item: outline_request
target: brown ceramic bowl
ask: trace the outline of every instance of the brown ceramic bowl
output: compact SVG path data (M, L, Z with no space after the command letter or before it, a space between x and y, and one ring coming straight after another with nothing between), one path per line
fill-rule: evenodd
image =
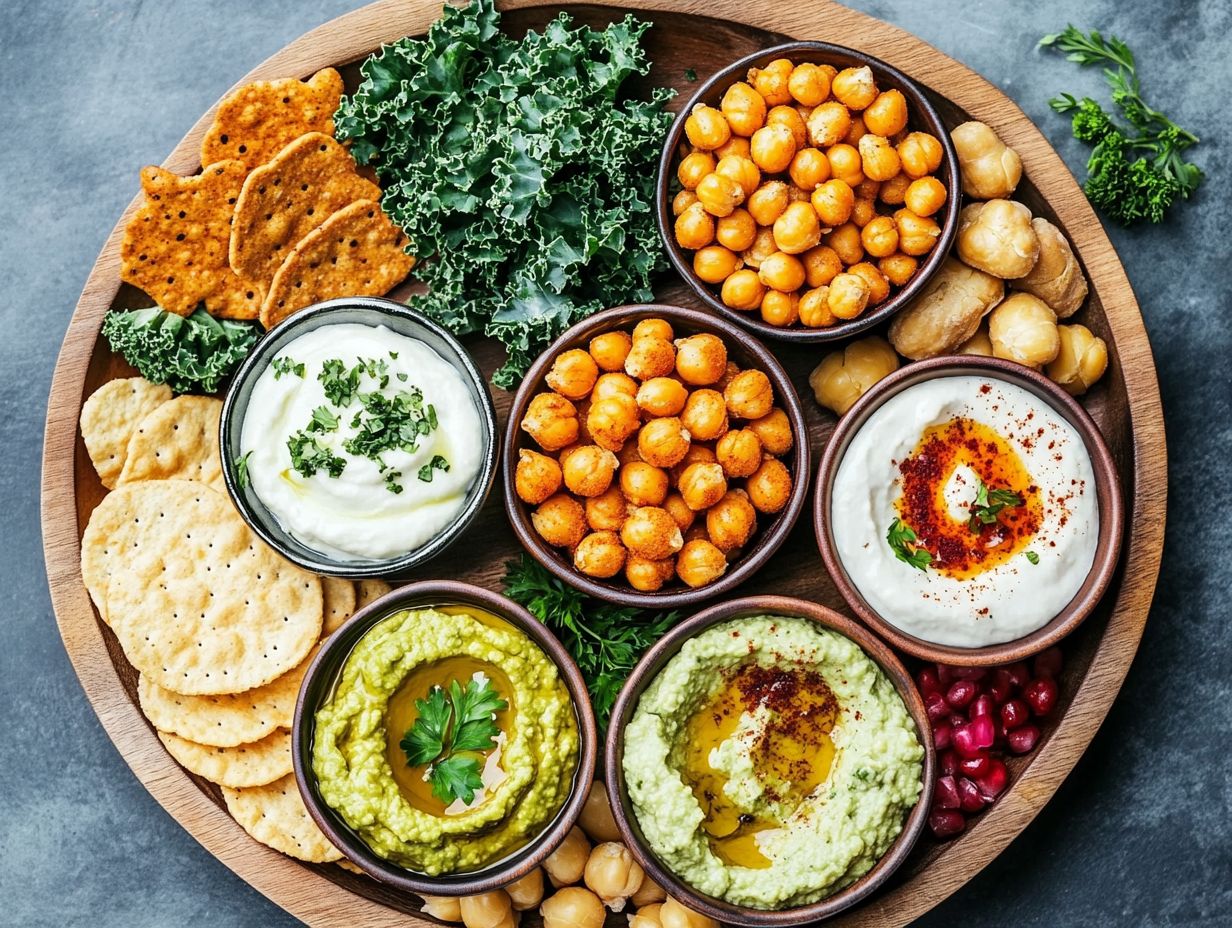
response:
M403 891L450 896L470 895L495 889L527 874L558 847L578 818L594 775L597 751L596 727L584 678L559 640L522 607L504 597L471 584L449 581L427 581L404 586L365 606L325 641L310 667L301 686L294 717L292 750L295 779L311 817L335 846L373 878ZM579 756L569 797L551 822L528 845L484 869L462 873L432 876L404 869L374 854L363 840L320 797L312 767L312 749L315 712L331 692L344 662L358 641L380 621L407 608L435 605L473 605L499 617L531 638L558 667L574 706L579 732Z
M953 665L990 666L1022 660L1051 646L1074 630L1093 610L1108 587L1118 563L1124 522L1124 502L1115 464L1095 422L1074 398L1040 373L1008 360L979 356L947 356L911 363L876 384L841 418L828 443L820 465L814 510L816 536L824 563L837 588L857 617L896 647L920 659ZM841 460L854 435L880 405L901 391L926 380L963 375L982 376L1003 380L1029 391L1054 410L1077 431L1090 455L1100 513L1099 534L1094 561L1086 580L1066 607L1045 626L1017 640L976 648L964 648L933 643L901 631L871 608L851 581L838 556L830 530L831 488Z
M507 424L502 471L507 515L522 546L544 567L565 582L594 597L627 606L668 610L696 604L735 588L761 568L784 541L804 507L810 480L811 456L805 418L799 396L785 370L768 349L732 323L702 311L658 304L637 304L607 309L571 327L536 359L514 397ZM781 458L793 476L792 494L785 508L771 518L761 515L753 541L722 577L709 585L690 589L675 579L656 592L639 592L628 585L622 572L607 581L583 575L562 552L544 542L530 521L531 507L517 496L514 477L521 448L540 449L519 427L533 396L549 389L543 380L557 355L566 350L585 347L593 336L615 329L631 330L641 319L659 317L670 322L677 337L710 332L724 339L729 355L742 369L756 368L767 374L775 391L775 405L785 410L795 437L792 449Z
M908 671L886 645L856 622L814 602L789 597L762 595L732 600L703 610L675 627L643 656L628 678L613 709L605 749L605 782L615 819L625 843L649 875L670 894L692 908L724 923L747 926L795 926L827 918L860 902L884 883L905 860L924 828L932 804L936 759L932 733L924 703ZM661 864L648 847L631 804L623 772L623 731L635 710L643 692L684 643L715 624L756 615L775 615L807 619L853 640L882 668L902 699L915 725L924 753L921 794L897 838L871 870L855 882L824 899L808 905L776 910L766 910L741 906L698 892Z
M702 301L714 311L757 333L760 337L803 343L816 343L840 340L874 327L910 303L940 267L949 252L956 233L961 196L959 165L947 128L919 85L888 63L856 50L823 42L803 41L784 44L741 58L709 78L681 108L667 136L660 160L656 194L656 209L659 231L672 265ZM716 107L729 86L745 79L748 69L761 67L778 58L831 65L840 70L850 67L870 67L879 90L898 89L906 98L909 111L908 130L928 132L941 142L944 156L936 176L947 187L947 202L934 218L941 227L941 234L933 250L923 257L917 271L907 284L883 303L854 319L825 328L811 329L798 324L786 328L764 323L757 311L747 312L730 309L719 298L717 290L697 277L692 268L692 253L676 243L671 203L677 184L678 147L685 138L684 123L694 106L701 103Z

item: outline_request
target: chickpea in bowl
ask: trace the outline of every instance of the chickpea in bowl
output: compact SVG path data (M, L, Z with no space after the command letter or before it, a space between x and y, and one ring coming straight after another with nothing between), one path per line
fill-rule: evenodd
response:
M730 588L756 570L781 542L797 515L807 491L809 450L800 401L781 366L766 349L729 324L701 312L661 306L610 309L570 329L536 362L515 399L507 431L509 443L504 467L507 511L523 545L554 574L591 594L627 604L665 607L695 602Z

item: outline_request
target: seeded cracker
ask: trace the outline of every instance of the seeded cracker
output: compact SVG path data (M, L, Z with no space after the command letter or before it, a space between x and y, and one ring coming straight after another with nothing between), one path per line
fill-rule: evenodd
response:
M141 171L141 181L146 200L127 225L121 248L121 279L144 290L163 310L187 316L203 301L208 312L221 318L256 319L263 295L262 290L245 285L229 267L228 252L232 214L248 170L242 161L233 160L207 164L200 175L180 177L153 165Z
M158 731L158 736L173 758L191 772L220 785L235 788L261 786L282 778L292 772L291 735L288 729L280 729L259 741L226 748L201 745L167 732Z
M168 479L194 480L207 484L225 494L221 468L221 454L219 444L219 424L222 402L213 398L190 395L183 395L162 404L140 421L129 442L125 464L116 485L142 481Z
M229 812L247 833L257 841L285 854L308 862L321 863L339 860L342 856L313 822L303 803L293 775L288 775L268 785L242 789L223 788L222 792Z
M332 67L318 72L306 82L294 79L253 82L239 87L220 104L213 123L202 140L201 163L207 164L224 159L238 159L250 170L271 160L290 142L306 133L319 132L333 136L333 117L344 89L341 75Z
M392 591L392 586L383 580L375 579L365 579L357 581L357 610L365 607L379 598Z
M236 207L230 242L230 265L241 278L269 283L288 254L305 236L324 222L336 211L358 200L380 200L380 188L358 174L355 163L348 151L331 137L322 133L308 133L291 142L270 163L254 169L245 182Z
M330 635L355 613L357 596L356 587L351 581L328 577L322 577L323 599L323 635Z
M114 488L124 465L129 441L141 420L149 413L172 398L170 387L153 384L141 377L132 377L108 381L96 390L83 405L80 417L81 432L87 450L103 485L109 489Z
M309 234L293 249L275 275L261 310L260 319L267 329L298 310L322 300L343 296L384 295L405 278L415 260L405 253L406 237L384 214L376 201L359 201L334 213L326 222Z

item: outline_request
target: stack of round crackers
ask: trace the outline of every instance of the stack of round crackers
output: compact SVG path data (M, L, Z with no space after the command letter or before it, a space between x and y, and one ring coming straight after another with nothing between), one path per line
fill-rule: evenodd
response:
M219 785L230 813L256 840L299 859L324 863L341 857L316 827L304 807L292 774L290 729L300 684L322 636L330 634L360 607L390 589L380 581L352 582L316 576L295 566L266 546L243 522L222 487L218 434L219 400L196 396L171 397L169 390L135 377L106 383L83 404L81 434L103 484L112 490L93 511L81 542L82 577L103 621L110 627L131 665L137 670L139 703L171 756L192 773Z

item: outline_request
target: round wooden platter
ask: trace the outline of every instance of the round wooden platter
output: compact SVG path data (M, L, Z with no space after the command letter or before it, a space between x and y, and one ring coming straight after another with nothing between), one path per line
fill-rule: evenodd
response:
M824 0L795 5L743 0L627 0L572 7L506 0L504 27L514 34L542 26L563 7L587 24L604 25L632 9L655 24L645 39L654 67L648 83L675 85L688 97L687 69L702 78L743 54L791 39L817 39L857 48L882 57L926 86L949 126L974 117L990 125L1022 155L1026 176L1016 196L1065 230L1092 282L1089 304L1077 318L1108 341L1113 356L1108 374L1083 400L1104 432L1121 474L1129 515L1121 568L1097 613L1064 644L1068 663L1062 681L1062 716L1034 753L1011 763L1012 787L959 838L941 845L926 837L886 890L831 923L843 926L901 926L953 893L1004 849L1051 797L1093 737L1122 683L1140 640L1158 575L1165 519L1166 459L1162 414L1152 354L1137 305L1122 266L1080 188L1040 132L1007 97L972 71L895 27ZM109 309L148 305L148 298L118 281L122 227L138 204L135 198L98 257L70 324L54 375L46 427L42 495L45 557L53 604L67 651L99 719L132 769L158 801L212 854L284 909L313 926L399 926L428 923L410 916L418 902L332 865L306 866L253 842L226 813L216 788L186 773L168 756L136 706L134 673L90 604L79 573L80 536L103 492L77 431L82 401L106 379L133 373L98 337L102 318ZM437 0L381 0L311 31L251 71L243 80L306 76L325 66L339 66L353 88L359 62L383 43L424 32L440 12ZM806 517L770 564L741 591L790 593L847 611L824 570ZM489 546L481 567L462 549L427 566L423 576L452 576L498 590L504 562L519 552L496 489L471 536ZM197 171L199 142L214 112L210 110L188 133L164 164L182 175ZM824 349L774 345L798 388L808 394L807 374ZM835 421L809 401L810 441L819 452ZM657 295L660 301L697 305L683 285L665 274ZM468 344L487 373L500 363L500 346L483 338ZM506 415L511 395L496 391L497 409Z

